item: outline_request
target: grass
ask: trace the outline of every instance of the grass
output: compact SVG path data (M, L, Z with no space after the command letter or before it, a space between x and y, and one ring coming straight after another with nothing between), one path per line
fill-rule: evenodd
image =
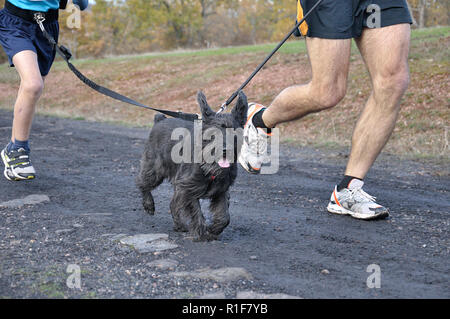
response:
M89 77L101 84L152 106L190 112L198 112L195 95L200 88L205 92L212 107L216 109L227 99L277 44L265 44L191 51L161 52L130 56L108 57L103 59L77 60L73 63ZM449 158L448 133L450 118L450 97L449 93L450 55L448 48L450 43L450 27L439 27L413 31L410 56L411 84L403 99L401 112L393 135L385 148L386 152L413 158ZM152 126L153 112L120 103L97 94L85 86L73 76L62 61L57 61L46 82L47 87L38 107L38 113L82 120L109 122L123 125L148 127ZM353 44L347 96L336 108L308 116L299 121L281 125L282 140L290 144L309 145L328 148L349 147L352 129L361 110L371 91L369 78L359 53ZM294 40L286 43L281 49L254 79L245 90L250 100L268 105L280 91L289 85L305 83L310 79L311 74L304 40ZM11 109L16 97L19 79L15 71L6 65L0 65L0 108Z
M47 283L42 283L36 286L39 293L47 297L47 298L58 299L63 299L65 296L62 285L58 283L51 282Z

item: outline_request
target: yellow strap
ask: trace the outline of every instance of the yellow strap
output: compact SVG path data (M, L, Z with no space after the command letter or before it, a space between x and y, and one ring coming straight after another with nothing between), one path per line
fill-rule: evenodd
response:
M302 4L301 6L300 0L298 0L297 7L297 21L299 21L304 18L302 17L304 16L303 11ZM302 35L305 36L307 35L308 31L308 25L306 21L304 21L300 26L299 28Z

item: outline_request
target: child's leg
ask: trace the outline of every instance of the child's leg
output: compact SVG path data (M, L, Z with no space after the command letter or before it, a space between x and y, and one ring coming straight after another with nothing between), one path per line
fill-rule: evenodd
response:
M41 95L43 90L43 78L40 71L36 53L31 50L24 50L14 55L13 62L20 76L21 81L17 99L14 108L14 117L11 138L11 142L5 149L1 151L1 157L5 166L4 175L8 180L14 181L34 179L36 173L30 161L29 154L30 149L28 143L32 122L37 102Z
M11 141L28 141L36 105L42 93L44 85L43 77L41 76L36 53L32 51L28 50L17 53L13 58L13 62L20 76L21 80L18 96L14 108L14 116Z

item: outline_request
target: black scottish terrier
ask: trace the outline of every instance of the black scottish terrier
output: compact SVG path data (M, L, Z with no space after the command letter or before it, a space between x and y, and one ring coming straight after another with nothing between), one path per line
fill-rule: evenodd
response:
M154 199L151 192L167 178L174 186L174 194L170 204L170 212L173 218L175 231L189 231L196 241L203 241L216 240L218 236L228 225L230 221L229 208L229 189L237 177L237 155L242 144L242 134L235 134L230 144L229 134L231 128L234 132L243 130L235 130L243 127L247 117L248 103L244 93L240 92L237 103L231 113L217 114L210 108L203 93L199 91L197 99L201 109L202 121L196 123L179 119L167 118L162 115L156 115L141 161L140 173L136 180L136 184L142 193L143 199L143 206L146 212L153 215L155 211ZM195 128L200 122L201 128L200 152L204 155L204 151L211 145L211 141L207 141L203 136L214 137L214 144L223 147L214 147L210 152L210 160L205 160L205 156L201 156L199 161L192 158L198 155L198 150L194 135L197 134ZM210 198L211 223L207 225L206 220L201 210L200 199ZM179 129L186 131L189 138L182 145L179 140L173 140L173 132ZM174 154L188 160L174 160ZM208 130L214 132L221 134L207 134Z

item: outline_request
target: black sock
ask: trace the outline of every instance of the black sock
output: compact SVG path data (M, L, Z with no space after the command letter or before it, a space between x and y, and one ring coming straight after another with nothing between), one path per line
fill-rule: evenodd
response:
M267 129L267 133L271 134L271 128L267 127L264 122L262 118L263 114L266 109L264 108L254 115L252 119L252 122L255 127L264 128L262 129Z
M337 189L339 191L340 191L345 188L349 188L348 187L350 183L353 179L357 179L362 181L361 179L351 176L345 175L341 182L338 184Z

